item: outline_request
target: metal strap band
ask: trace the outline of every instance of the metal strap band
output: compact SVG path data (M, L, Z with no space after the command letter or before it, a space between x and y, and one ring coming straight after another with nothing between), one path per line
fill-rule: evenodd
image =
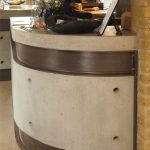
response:
M64 149L57 148L43 143L31 137L25 133L21 130L19 128L16 123L14 123L15 133L16 140L18 144L21 149L22 150L62 150Z
M0 81L6 81L11 80L11 69L0 69Z
M94 52L78 51L60 50L46 49L25 45L18 43L14 43L12 40L13 50L13 54L15 61L20 64L33 69L59 73L66 74L81 75L85 75L108 76L112 76L131 75L135 75L136 69L135 65L136 63L136 58L137 56L136 51L112 52Z
M8 19L0 19L0 31L10 31L10 20Z

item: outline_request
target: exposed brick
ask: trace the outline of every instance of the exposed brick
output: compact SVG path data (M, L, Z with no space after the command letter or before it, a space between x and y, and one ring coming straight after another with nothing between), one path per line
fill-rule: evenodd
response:
M144 7L148 6L148 0L139 0L139 6L143 6Z
M148 62L141 61L139 62L140 74L141 72L144 73L149 73L150 75L150 63Z
M150 29L140 29L139 27L138 34L141 40L142 39L145 40L143 39L148 39L150 36Z
M131 0L131 3L132 7L135 6L139 6L139 2L136 1L138 0Z
M146 128L140 125L138 125L138 133L140 137L142 137L143 140L148 140L150 137L150 128L146 129L144 129Z
M138 111L139 115L145 119L147 117L145 115L146 111L146 107L144 105L138 104ZM141 119L141 118L140 117L140 119Z
M139 16L139 11L140 7L139 7L135 5L136 6L132 6L132 16Z
M146 96L139 93L138 96L138 103L142 105L150 107L150 96Z
M138 112L141 118L142 116L145 121L146 119L148 124L148 120L150 119L150 107L145 105L139 104L138 105Z
M132 31L136 33L137 33L138 38L139 42L139 62L138 81L138 127L137 150L150 150L150 0L131 0L132 8L132 16L133 14L132 21Z
M150 17L150 7L140 7L140 15L138 16L145 17Z
M150 140L146 140L142 138L139 136L138 137L137 143L138 147L137 150L150 150Z
M145 110L145 118L148 119L150 118L150 108L145 108L144 106Z
M137 119L138 124L142 126L146 129L146 128L150 128L150 118L148 119L146 119L144 115L138 112L138 121Z
M144 150L150 150L150 140L144 140Z
M150 39L141 39L139 43L139 44L141 50L149 50L148 53L149 55L150 47ZM144 51L144 52L145 52L146 51Z
M149 85L150 85L150 74L143 74L145 73L141 74L140 73L139 78L142 82L143 83Z
M150 96L150 85L149 84L145 84L141 82L139 82L138 88L139 92L146 96Z
M137 140L137 150L144 150L144 139L138 135Z
M137 26L142 29L149 29L149 22L150 18L143 17L139 17L138 19L138 23Z

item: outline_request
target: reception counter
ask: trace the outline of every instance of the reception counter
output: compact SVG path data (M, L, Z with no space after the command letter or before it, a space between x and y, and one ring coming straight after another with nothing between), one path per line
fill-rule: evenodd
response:
M10 17L25 16L30 16L31 14L32 6L23 5L21 6L14 6L14 7L7 5L5 5L4 8L4 10L0 10L0 81L6 80L10 80L11 76L10 65L10 19L9 19Z
M24 27L33 19L27 18L11 18L12 49L12 77L13 95L14 117L16 138L19 145L22 150L109 150L131 150L135 149L136 130L133 125L136 123L136 87L137 59L136 36L132 35L122 36L116 36L112 33L113 29L108 28L104 36L100 37L94 32L90 34L70 35L61 35L48 31L30 30ZM19 25L20 20L25 26Z

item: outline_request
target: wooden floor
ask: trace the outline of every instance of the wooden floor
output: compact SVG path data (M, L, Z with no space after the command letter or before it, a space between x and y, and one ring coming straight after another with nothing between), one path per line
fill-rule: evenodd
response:
M16 143L14 135L13 125L13 121L12 104L11 87L11 82L9 81L0 81L0 150L19 150L19 149Z

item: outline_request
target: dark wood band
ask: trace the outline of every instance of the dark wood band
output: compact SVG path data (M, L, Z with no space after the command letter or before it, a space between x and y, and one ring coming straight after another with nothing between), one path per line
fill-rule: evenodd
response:
M11 80L11 69L0 69L0 81L6 81Z
M48 145L45 144L31 137L25 133L21 130L19 128L16 123L14 123L15 133L16 140L18 144L21 149L22 150L64 150L59 148L58 148Z
M0 31L10 31L10 19L0 19Z
M47 71L60 73L65 74L81 75L85 75L110 76L131 75L134 75L135 73L136 68L135 67L136 51L113 52L94 52L78 51L60 50L46 49L25 45L18 43L16 43L12 41L12 43L13 55L16 62L20 64L33 69Z

